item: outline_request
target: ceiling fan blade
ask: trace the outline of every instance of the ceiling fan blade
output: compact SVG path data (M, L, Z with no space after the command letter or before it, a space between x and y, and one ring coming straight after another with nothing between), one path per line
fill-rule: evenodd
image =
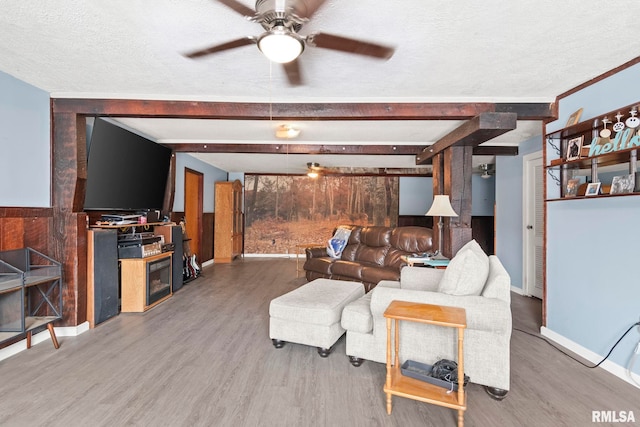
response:
M300 65L299 61L297 59L288 63L282 64L287 76L290 86L298 86L302 85L302 79Z
M374 57L382 59L389 59L394 53L395 49L391 47L345 37L322 33L315 33L307 37L307 42L313 46L335 50L351 53Z
M253 18L257 13L252 9L235 0L216 0L219 2L248 18Z
M244 38L238 39L221 44L212 46L207 48L191 52L184 54L185 57L192 58L196 58L215 53L222 51L244 46L256 43L256 38L248 36Z
M326 0L298 0L294 2L292 7L296 16L300 17L298 18L308 19L324 4Z

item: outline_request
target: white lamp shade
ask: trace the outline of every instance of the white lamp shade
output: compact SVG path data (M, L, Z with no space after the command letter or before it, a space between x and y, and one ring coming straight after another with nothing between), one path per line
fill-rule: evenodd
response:
M446 217L457 217L458 215L453 209L450 203L449 196L447 195L435 195L433 203L428 211L425 215L427 216Z
M261 35L258 41L258 46L262 53L271 61L279 63L287 63L293 61L302 53L304 46L302 40L290 31L282 27L277 27Z

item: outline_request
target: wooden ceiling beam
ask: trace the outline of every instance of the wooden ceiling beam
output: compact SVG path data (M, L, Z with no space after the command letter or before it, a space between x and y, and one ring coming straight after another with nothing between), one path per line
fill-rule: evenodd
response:
M416 156L416 165L426 164L432 157L448 148L455 146L476 146L516 128L517 122L517 114L512 112L506 113L483 113L466 122L430 146L425 148L424 151Z
M425 146L389 145L342 145L300 144L233 144L229 143L225 144L212 143L206 144L179 143L177 144L161 144L177 152L200 153L246 153L269 154L342 154L365 155L414 155L422 151Z
M52 103L53 113L73 113L92 116L165 118L251 120L443 120L466 120L487 112L514 112L520 120L542 120L555 118L552 103L389 103L248 103L150 100L53 98Z
M175 152L198 153L244 153L267 154L342 154L365 155L418 155L424 150L425 146L409 145L323 145L301 144L252 144L210 143L206 144L182 143L167 143L161 144L171 149ZM475 146L473 150L473 155L485 155L514 156L518 154L518 146Z

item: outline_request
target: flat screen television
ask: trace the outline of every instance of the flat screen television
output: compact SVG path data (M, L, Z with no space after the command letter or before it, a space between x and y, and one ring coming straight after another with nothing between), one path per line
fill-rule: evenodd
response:
M100 118L96 118L88 147L87 176L84 210L123 211L162 210L172 150Z

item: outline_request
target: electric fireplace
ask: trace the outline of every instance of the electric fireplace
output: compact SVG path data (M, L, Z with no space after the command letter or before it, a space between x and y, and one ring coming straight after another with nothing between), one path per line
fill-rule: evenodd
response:
M121 312L143 312L148 310L172 296L172 252L163 252L163 253L142 258L120 258L121 272Z
M147 265L147 280L146 305L151 305L165 297L171 293L171 258L165 258L156 261L148 262Z

